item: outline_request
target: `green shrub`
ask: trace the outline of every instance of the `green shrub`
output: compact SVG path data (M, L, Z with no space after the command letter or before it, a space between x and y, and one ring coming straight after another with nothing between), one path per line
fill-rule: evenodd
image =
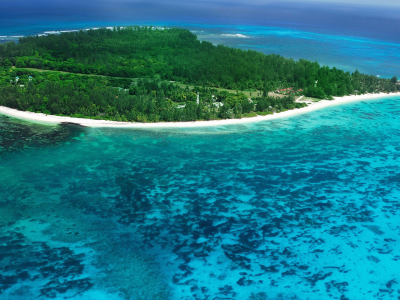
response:
M328 100L334 100L333 96L331 95L329 95L325 98Z
M255 117L259 116L256 114L258 113L252 112L244 114L243 113L243 117L248 118Z
M267 115L271 115L274 113L271 111L268 111L264 112L258 112L258 115L263 116Z

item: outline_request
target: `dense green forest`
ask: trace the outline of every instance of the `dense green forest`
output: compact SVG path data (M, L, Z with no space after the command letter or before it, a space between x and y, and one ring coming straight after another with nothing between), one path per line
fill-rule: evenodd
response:
M279 89L288 88L310 97L323 99L357 93L391 92L400 90L396 76L389 80L355 72L351 74L335 68L321 67L318 63L305 60L296 61L276 55L265 55L255 51L235 49L198 40L196 35L187 30L132 26L134 27L91 30L21 38L18 43L0 44L0 104L22 110L39 111L46 113L128 121L187 121L199 119L232 118L283 111L305 105L294 102L294 95L281 98L272 98L267 94ZM49 72L39 73L25 68L69 72L74 74ZM250 100L241 91L254 91L254 97ZM218 92L215 88L227 88L237 92ZM183 87L173 82L179 82L189 86ZM200 103L196 102L198 92L200 96Z
M18 77L18 83L10 84L3 81L0 85L0 105L27 111L38 112L49 114L133 122L186 121L237 118L259 115L264 115L306 106L302 103L295 103L293 96L278 98L265 96L249 100L247 96L241 93L232 93L204 87L181 87L173 83L162 81L158 79L139 79L135 81L119 78L95 76L84 76L51 72L35 72L23 69L3 68L0 72L0 78L6 79ZM197 104L197 92L201 97Z

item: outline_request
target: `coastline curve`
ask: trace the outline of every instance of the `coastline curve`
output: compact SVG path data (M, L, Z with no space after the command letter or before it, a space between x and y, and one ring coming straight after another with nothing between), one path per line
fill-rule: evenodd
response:
M138 128L142 129L151 128L178 128L199 127L203 127L223 125L233 125L258 122L283 118L290 117L316 110L322 109L329 106L344 104L357 101L377 99L393 96L400 96L400 92L395 93L389 93L369 94L354 96L334 97L334 100L322 100L318 102L315 102L306 107L286 111L265 116L260 116L249 118L202 121L184 122L168 122L146 123L142 123L120 122L114 121L77 118L62 116L46 115L42 113L38 113L25 111L21 111L8 107L0 106L0 114L6 115L12 117L44 124L52 124L73 123L77 125L88 127L99 127L128 128Z

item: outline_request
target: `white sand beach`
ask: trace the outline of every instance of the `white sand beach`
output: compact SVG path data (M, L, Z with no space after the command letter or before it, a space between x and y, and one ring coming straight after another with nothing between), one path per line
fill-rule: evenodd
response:
M42 113L26 112L2 106L0 106L0 114L22 119L33 121L40 123L48 123L55 124L65 122L70 122L89 127L109 127L132 128L137 128L178 127L201 127L221 125L240 124L270 120L294 116L316 110L331 106L348 103L356 101L368 100L382 98L392 96L400 96L400 92L396 93L392 93L368 94L355 96L335 97L334 100L322 100L318 102L313 102L306 107L273 114L274 115L261 116L250 118L235 119L188 122L169 122L147 123L137 123L121 122L102 120L98 120L79 118L66 117L50 115L46 115Z

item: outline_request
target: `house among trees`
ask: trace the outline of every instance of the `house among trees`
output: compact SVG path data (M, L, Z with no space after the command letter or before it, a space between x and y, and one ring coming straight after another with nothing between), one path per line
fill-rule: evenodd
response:
M281 93L285 94L290 93L295 93L303 91L303 89L295 90L297 91L293 90L293 89L291 86L290 88L280 89L281 90L276 90L275 93Z

